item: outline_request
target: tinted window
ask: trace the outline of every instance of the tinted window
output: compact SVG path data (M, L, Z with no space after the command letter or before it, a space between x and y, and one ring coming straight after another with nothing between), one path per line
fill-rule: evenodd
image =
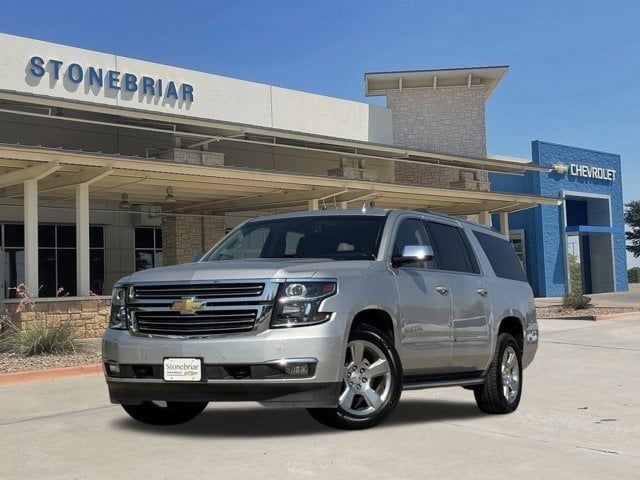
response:
M475 231L473 232L485 253L495 273L498 277L514 280L527 281L525 273L513 247L508 241L499 237L481 232Z
M4 226L4 231L5 247L24 247L24 229L23 225L8 224Z
M90 248L104 248L104 231L103 227L99 226L90 226Z
M329 258L337 260L371 260L376 258L382 230L385 221L385 217L335 216L320 217L310 216L249 222L233 232L213 251L206 257L204 261L261 258Z
M76 243L76 230L75 226L57 226L57 247L67 247L71 248L75 247Z
M401 256L405 246L426 246L430 244L420 220L416 219L405 219L400 224L397 231L394 243L392 255L395 257ZM436 268L432 259L425 262L418 262L406 265L404 266L407 267Z
M457 227L435 222L425 222L434 248L435 260L438 269L458 272L477 273L479 272L475 258L472 253L462 231Z
M39 225L38 230L38 242L40 248L45 247L55 247L55 225ZM49 295L44 295L40 294L43 296L47 296Z
M135 248L147 248L154 249L154 228L135 228Z

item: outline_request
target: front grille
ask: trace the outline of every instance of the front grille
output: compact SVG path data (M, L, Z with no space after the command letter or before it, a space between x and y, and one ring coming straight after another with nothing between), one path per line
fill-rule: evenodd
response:
M230 333L237 333L250 331L254 328L257 317L257 310L217 310L197 312L191 315L183 315L170 311L139 311L134 314L138 332L145 334L188 336L197 336Z
M170 301L174 300L178 300L184 297L190 297L212 299L247 297L256 297L261 296L264 290L264 283L219 283L219 284L155 285L142 285L134 287L134 300L154 300L158 299Z

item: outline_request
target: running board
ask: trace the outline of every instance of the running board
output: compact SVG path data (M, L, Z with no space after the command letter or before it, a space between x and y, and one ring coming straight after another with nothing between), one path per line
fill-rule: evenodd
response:
M431 376L427 375L421 376L408 376L404 378L403 390L414 390L431 388L452 387L465 387L483 384L486 381L482 373L473 375L466 374L465 376L449 376L443 375Z

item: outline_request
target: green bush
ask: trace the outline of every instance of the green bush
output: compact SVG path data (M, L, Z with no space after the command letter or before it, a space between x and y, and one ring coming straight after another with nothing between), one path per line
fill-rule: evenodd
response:
M575 310L580 310L588 308L591 306L591 298L585 295L581 293L573 293L569 295L564 297L563 302L563 306L566 308L571 308Z
M2 322L3 324L0 330L0 351L13 351L27 356L45 354L64 354L76 352L78 348L78 339L75 327L69 323L65 322L48 323L44 321L39 321L29 325L25 328L20 328L5 317Z
M628 270L628 279L629 283L640 283L640 267L633 267L629 269Z

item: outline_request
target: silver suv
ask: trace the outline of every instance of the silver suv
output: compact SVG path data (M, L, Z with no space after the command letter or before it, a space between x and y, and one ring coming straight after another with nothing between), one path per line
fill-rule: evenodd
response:
M486 413L510 413L518 407L522 390L522 371L536 355L538 332L532 293L517 255L505 237L477 224L425 211L369 209L294 213L255 218L234 229L198 262L142 271L120 280L114 288L109 327L103 337L103 360L111 401L120 404L135 419L148 424L175 424L189 421L203 411L209 401L250 400L273 406L306 407L314 419L332 427L354 429L371 427L383 421L397 406L402 390L455 386L473 390L479 408Z

